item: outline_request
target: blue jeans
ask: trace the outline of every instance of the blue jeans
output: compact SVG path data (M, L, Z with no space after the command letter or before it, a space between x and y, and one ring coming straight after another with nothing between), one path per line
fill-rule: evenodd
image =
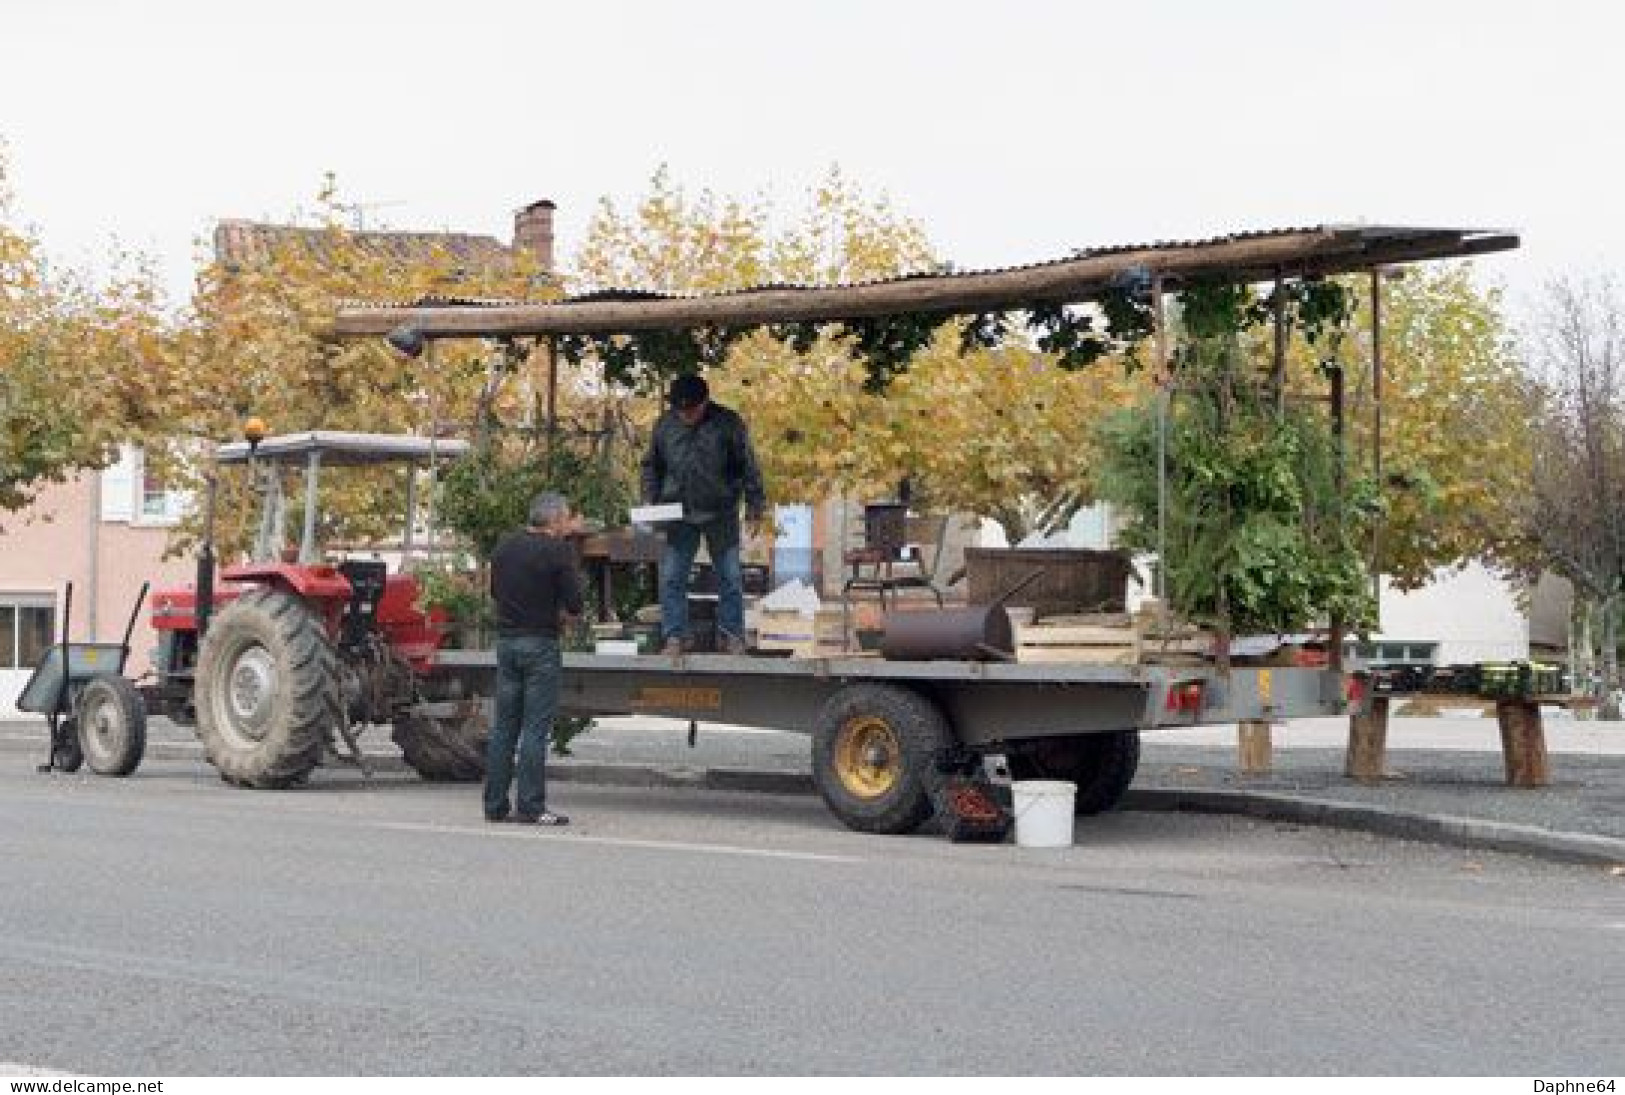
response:
M515 753L517 745L517 814L537 816L545 811L545 760L558 707L562 668L559 640L539 636L499 637L495 646L498 670L493 724L487 748L484 808L488 818L509 814L509 790L515 775Z
M742 639L744 635L744 616L739 522L726 517L701 525L678 522L666 530L667 543L660 567L660 586L663 638L684 637L688 631L687 599L689 580L702 536L706 542L718 583L718 626L722 632Z

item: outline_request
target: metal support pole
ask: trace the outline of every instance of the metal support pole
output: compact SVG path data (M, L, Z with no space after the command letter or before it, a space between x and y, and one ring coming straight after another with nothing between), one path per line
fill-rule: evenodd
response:
M416 505L416 481L417 467L415 461L407 463L406 472L405 499L405 522L402 541L402 555L403 565L414 547L414 529Z
M307 565L318 561L316 542L318 495L321 457L320 452L313 450L307 460L305 489L303 530L299 555L299 563Z
M1161 275L1153 276L1151 288L1153 315L1154 350L1156 359L1157 407L1157 557L1154 590L1163 610L1167 610L1166 598L1167 480L1167 447L1171 397L1164 298Z
M198 636L200 640L207 635L213 607L216 562L215 547L215 519L218 484L218 466L212 464L205 478L205 486L202 540L196 561L195 582L195 616Z
M1334 443L1334 487L1340 506L1345 495L1345 378L1341 364L1335 360L1330 363L1330 405ZM1343 645L1345 620L1335 615L1329 620L1330 628L1328 657L1330 669L1341 671L1343 664Z
M1283 279L1277 274L1272 299L1273 327L1274 338L1272 380L1276 414L1278 418L1284 415L1286 384L1286 364L1289 334L1286 312L1286 292Z
M1371 354L1372 370L1371 383L1373 404L1372 421L1372 460L1373 482L1380 498L1384 493L1382 448L1383 442L1382 432L1383 426L1382 271L1374 267L1371 272ZM1380 591L1381 587L1380 564L1382 514L1380 509L1373 518L1371 552L1371 565L1372 595L1378 611L1378 625L1380 628Z
M557 431L558 349L556 336L548 338L548 376L546 418L546 427L548 443L548 456L552 458Z
M426 552L432 561L436 546L435 511L438 478L437 444L438 434L438 402L437 391L434 385L435 373L435 340L429 340L425 346L424 355L426 370L429 380L429 409L430 415L428 465L428 485L426 503L426 531L425 536Z

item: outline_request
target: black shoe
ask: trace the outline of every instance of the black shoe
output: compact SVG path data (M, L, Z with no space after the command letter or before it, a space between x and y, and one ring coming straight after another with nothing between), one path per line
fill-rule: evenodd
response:
M564 826L570 824L567 816L546 811L540 814L517 814L514 819L519 824L553 826Z
M744 639L736 635L724 632L722 636L721 652L728 655L748 655L748 645Z
M499 813L486 812L484 816L486 821L490 823L501 823L507 821L509 817L508 811L498 812Z

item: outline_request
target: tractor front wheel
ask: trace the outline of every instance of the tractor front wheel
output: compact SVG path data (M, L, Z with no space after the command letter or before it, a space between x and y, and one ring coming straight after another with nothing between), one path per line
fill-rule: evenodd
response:
M336 653L323 625L298 597L283 591L263 590L246 594L223 608L210 626L200 652L196 680L197 730L209 760L227 782L251 788L284 788L304 781L321 758L322 748L338 728L343 715Z

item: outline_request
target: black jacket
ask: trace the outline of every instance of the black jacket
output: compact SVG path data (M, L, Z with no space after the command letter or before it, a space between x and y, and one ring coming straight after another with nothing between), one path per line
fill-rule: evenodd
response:
M702 525L723 516L737 519L741 497L751 510L766 509L765 487L744 420L735 411L713 402L708 404L703 418L693 428L685 425L675 411L667 410L656 423L650 446L642 462L642 495L645 503L683 503L685 522Z
M578 617L583 611L582 588L574 548L569 542L526 529L508 533L492 552L490 572L490 588L496 608L499 633L505 636L535 635L558 639L562 613Z

